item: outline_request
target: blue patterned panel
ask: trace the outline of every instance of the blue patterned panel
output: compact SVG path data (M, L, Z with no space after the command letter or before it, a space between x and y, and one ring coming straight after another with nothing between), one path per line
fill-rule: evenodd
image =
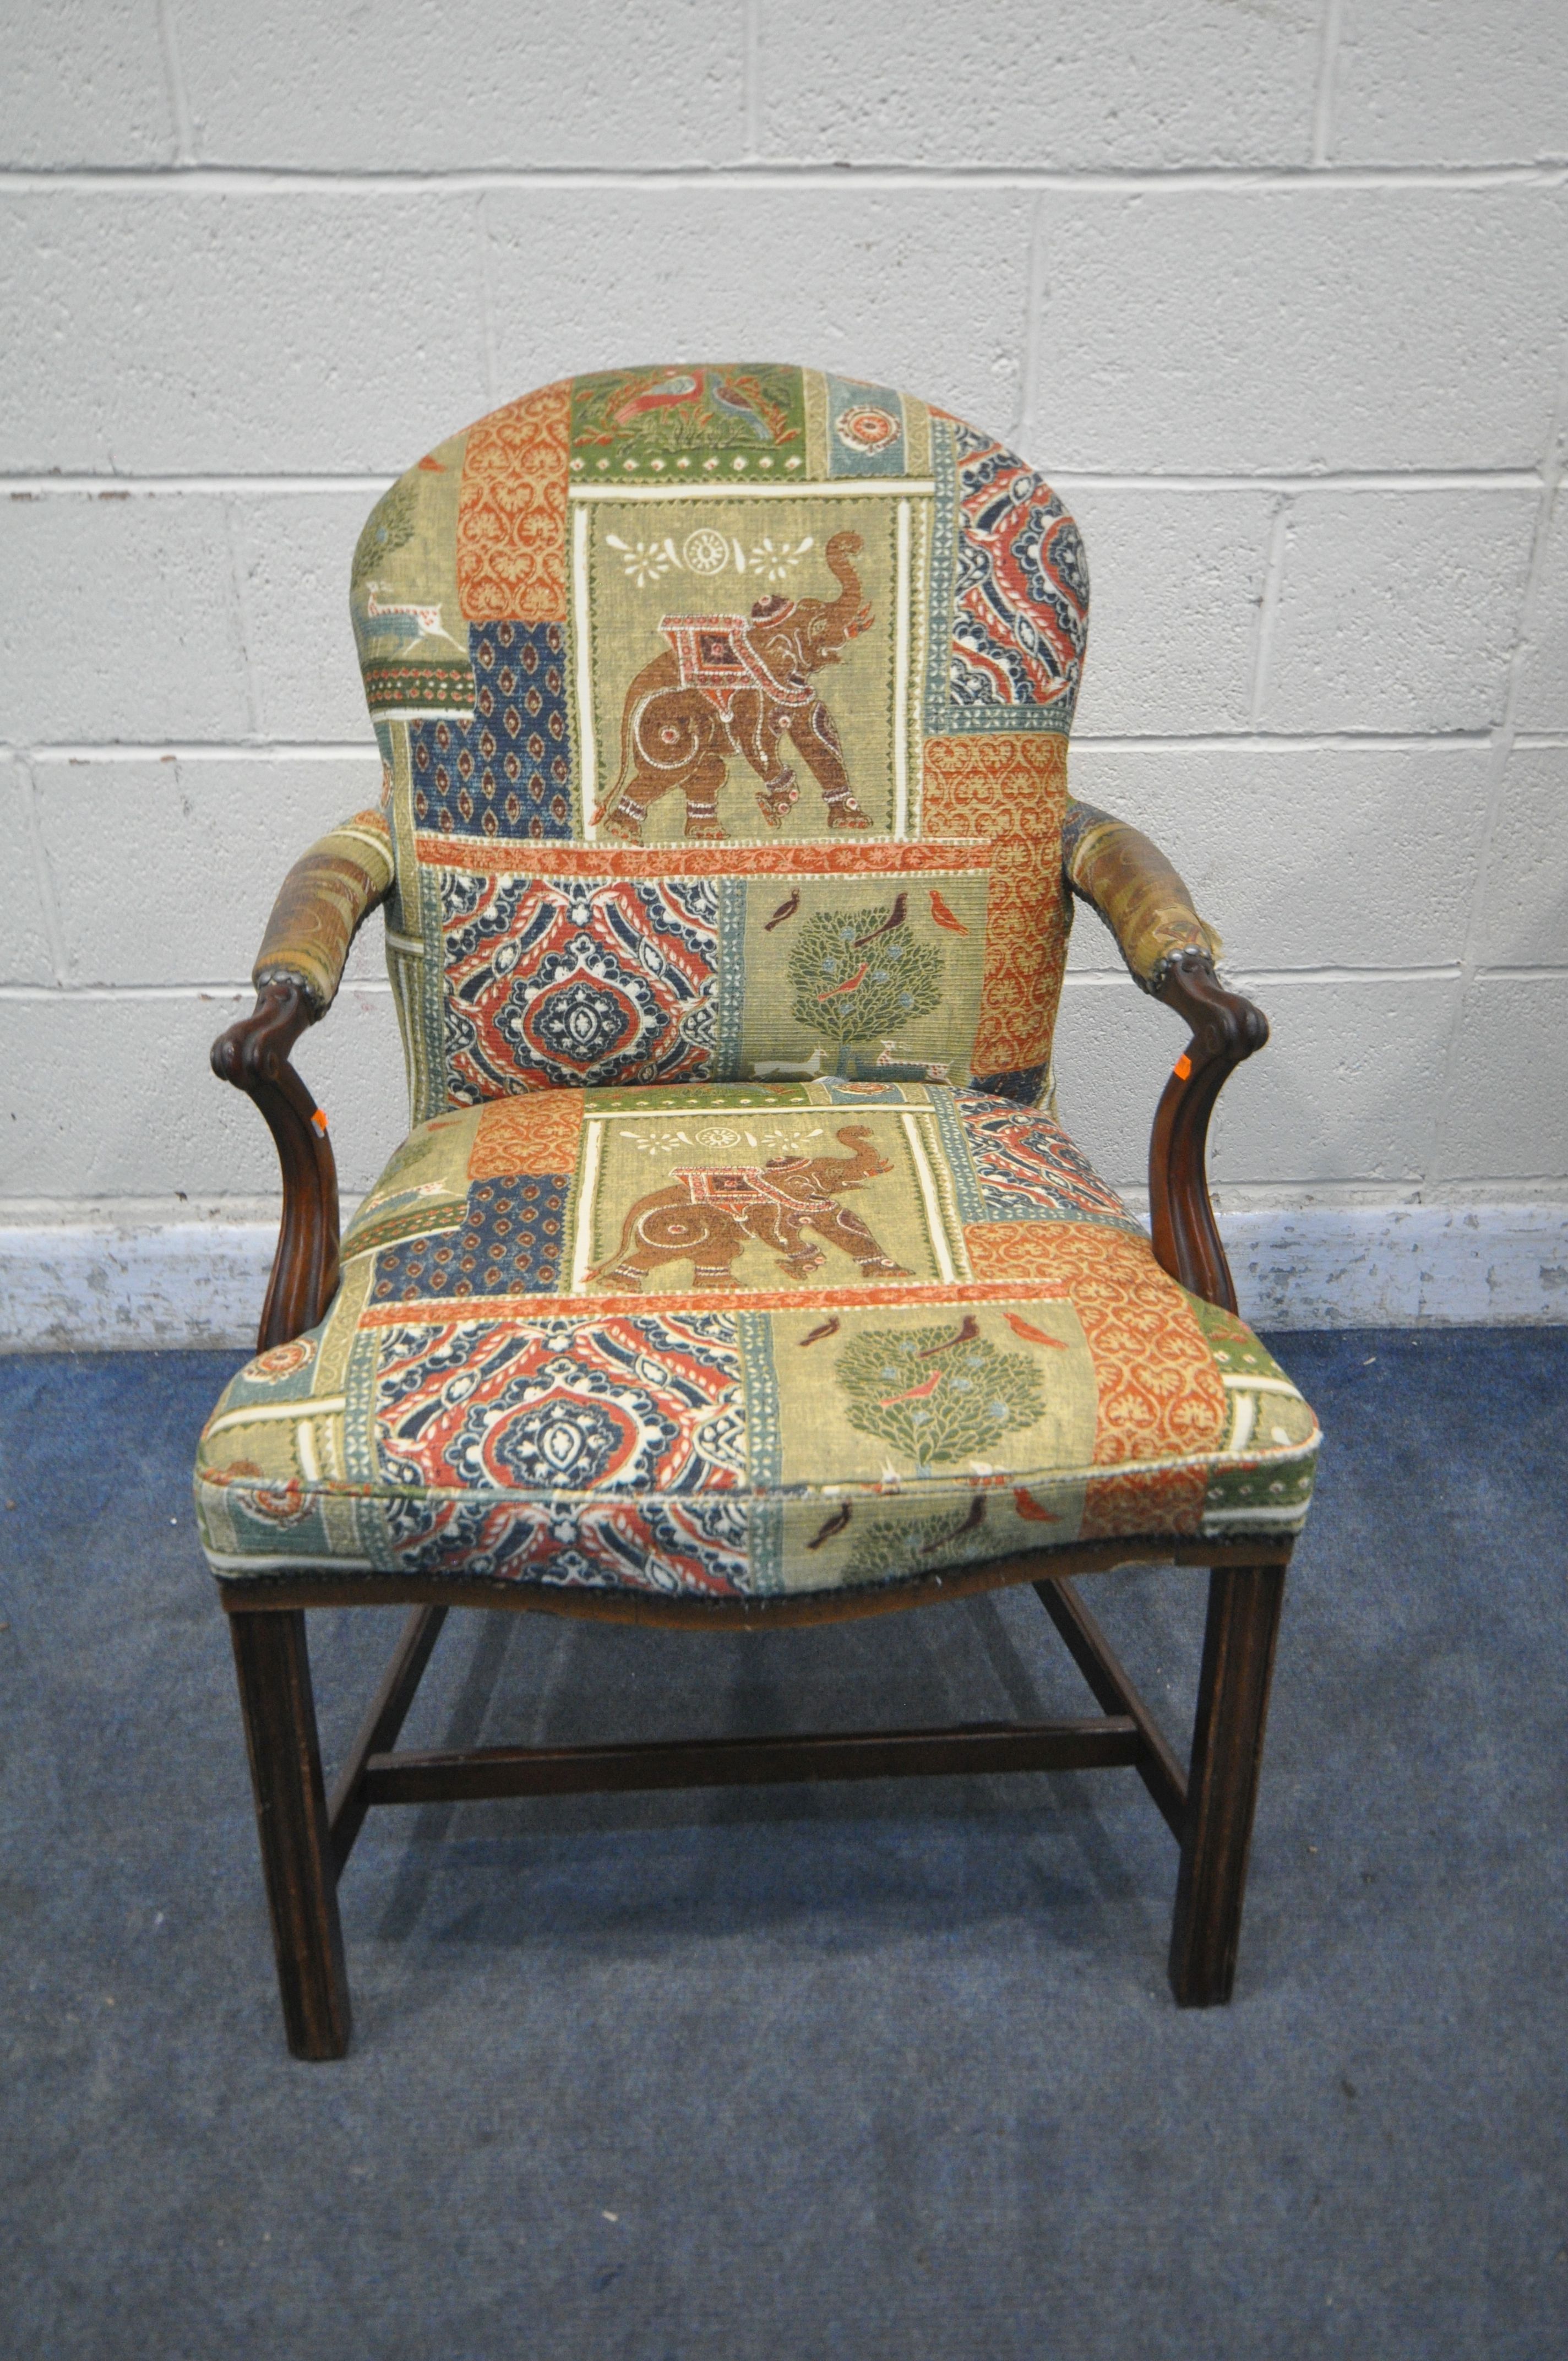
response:
M565 840L573 834L570 751L566 714L565 634L561 624L504 621L469 625L469 649L475 677L475 706L471 723L452 717L410 724L414 822L421 830L498 840Z
M570 1178L567 1174L521 1174L484 1180L470 1187L464 1225L401 1242L378 1254L370 1301L384 1302L552 1291L558 1286Z

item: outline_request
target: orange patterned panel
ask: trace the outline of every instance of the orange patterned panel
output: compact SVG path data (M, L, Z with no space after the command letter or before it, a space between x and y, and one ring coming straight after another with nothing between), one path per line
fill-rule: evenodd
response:
M977 1279L1016 1278L1022 1286L1041 1282L1063 1285L1081 1321L1094 1362L1098 1387L1095 1464L1190 1456L1221 1447L1228 1417L1223 1385L1201 1330L1182 1292L1159 1267L1144 1238L1091 1224L979 1224L965 1228L965 1244Z
M468 434L464 457L456 535L457 577L463 615L472 620L562 621L565 615L565 555L570 383L564 380L507 405L477 423Z
M847 842L702 840L649 846L597 842L587 844L447 835L421 829L414 839L421 863L496 874L522 873L532 878L678 878L701 876L872 877L989 875L992 865L991 847L962 841Z
M1093 1477L1088 1482L1079 1538L1084 1541L1143 1534L1178 1534L1196 1532L1201 1522L1209 1471L1204 1466L1175 1465L1165 1467Z
M994 862L979 1028L971 1069L980 1075L1014 1071L1044 1062L1049 1051L1067 950L1059 844L1067 798L1066 740L1051 734L1020 734L928 740L924 749L923 833L935 837L978 837L991 840Z
M977 1279L1017 1282L1021 1285L1055 1284L1058 1274L1054 1245L1067 1224L1042 1221L982 1223L964 1226L963 1238L971 1270Z
M583 1113L583 1093L563 1088L502 1098L485 1104L469 1155L467 1176L470 1180L517 1174L568 1173L576 1171Z

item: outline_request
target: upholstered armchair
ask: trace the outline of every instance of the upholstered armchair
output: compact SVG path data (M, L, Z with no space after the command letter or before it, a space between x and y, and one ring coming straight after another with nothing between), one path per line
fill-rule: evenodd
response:
M302 2057L342 2055L350 2027L335 1885L370 1805L598 1789L1118 1765L1138 1772L1179 1847L1169 1975L1179 2003L1230 1996L1284 1569L1307 1511L1319 1436L1310 1410L1239 1316L1204 1178L1205 1129L1221 1083L1267 1038L1263 1016L1218 980L1215 938L1168 863L1137 830L1069 796L1066 757L1089 620L1085 555L1074 523L1039 474L987 434L905 394L806 369L679 366L577 378L525 396L434 449L384 495L353 553L352 615L384 773L380 800L310 850L286 879L256 965L257 1008L214 1045L217 1072L256 1099L279 1146L285 1213L256 1357L226 1388L203 1435L196 1482L201 1531L234 1642L289 2041ZM397 1735L449 1607L546 1611L706 1632L877 1615L1032 1583L1102 1709L1077 1720L622 1744L581 1747L400 1753ZM1150 1237L1056 1122L1050 1050L1075 895L1111 928L1135 982L1190 1027L1153 1121ZM341 1239L327 1128L290 1054L331 1006L356 928L378 906L406 1055L412 1124ZM1190 1764L1185 1770L1085 1606L1073 1577L1139 1560L1209 1569L1209 1609ZM412 1613L329 1799L315 1731L304 1609L403 1601Z

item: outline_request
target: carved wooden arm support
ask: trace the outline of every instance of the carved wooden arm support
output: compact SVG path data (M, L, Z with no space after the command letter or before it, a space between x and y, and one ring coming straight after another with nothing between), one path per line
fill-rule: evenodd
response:
M339 1212L335 1165L324 1119L289 1056L301 1033L326 1011L335 994L354 935L370 909L386 896L393 878L388 824L379 813L367 811L320 840L291 870L275 903L253 973L258 994L257 1007L221 1036L211 1051L214 1072L254 1099L272 1132L280 1162L284 1213L258 1334L258 1350L291 1340L323 1315L338 1280Z
M1157 1259L1191 1292L1234 1312L1237 1309L1235 1290L1211 1202L1205 1168L1209 1121L1221 1088L1235 1067L1264 1046L1268 1038L1268 1022L1260 1008L1221 984L1208 953L1192 949L1169 959L1157 995L1187 1019L1192 1036L1161 1094L1151 1134L1149 1165L1151 1229Z
M290 1060L290 1051L315 1016L302 985L292 978L275 978L260 987L255 1010L221 1034L210 1053L214 1072L254 1099L273 1135L281 1170L284 1203L280 1236L258 1331L258 1350L289 1341L320 1320L337 1285L339 1214L335 1164L324 1121L310 1092Z
M1266 1043L1269 1027L1260 1009L1220 983L1212 959L1223 948L1216 932L1199 916L1180 875L1147 837L1111 816L1075 800L1070 802L1063 835L1064 873L1069 888L1093 906L1113 935L1135 981L1188 1019L1192 1037L1165 1087L1151 1133L1149 1172L1151 1226L1156 1255L1164 1268L1192 1292L1233 1311L1237 1308L1234 1283L1210 1200L1206 1170L1207 1126L1220 1089L1235 1066Z

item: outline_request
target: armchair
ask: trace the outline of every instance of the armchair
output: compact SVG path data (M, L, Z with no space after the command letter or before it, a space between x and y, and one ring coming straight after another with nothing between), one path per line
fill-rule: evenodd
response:
M1318 1438L1312 1412L1242 1321L1204 1179L1206 1127L1219 1088L1268 1037L1263 1015L1217 978L1217 939L1152 843L1067 794L1065 755L1086 630L1088 586L1077 530L1045 482L995 441L907 396L808 371L761 367L620 371L543 389L439 447L377 505L354 555L352 608L384 766L383 807L326 837L289 873L256 965L257 1006L214 1046L214 1070L256 1099L279 1147L285 1210L255 1359L225 1390L202 1438L197 1512L234 1642L288 2039L299 2056L341 2056L350 2030L335 1884L371 1804L670 1785L1118 1765L1136 1769L1180 1847L1169 1977L1184 2005L1230 1997L1284 1570L1308 1507ZM834 1621L1032 1582L1102 1711L1077 1721L410 1754L395 1742L449 1607L535 1609L700 1631ZM1110 926L1134 978L1190 1028L1155 1115L1150 1152L1152 1244L1053 1119L1049 1047L1074 895ZM415 1123L341 1241L331 1143L290 1051L331 1005L355 929L382 904ZM1140 1560L1210 1568L1209 1610L1190 1766L1185 1771L1085 1604L1074 1577ZM399 1600L413 1611L328 1800L312 1705L305 1609Z

